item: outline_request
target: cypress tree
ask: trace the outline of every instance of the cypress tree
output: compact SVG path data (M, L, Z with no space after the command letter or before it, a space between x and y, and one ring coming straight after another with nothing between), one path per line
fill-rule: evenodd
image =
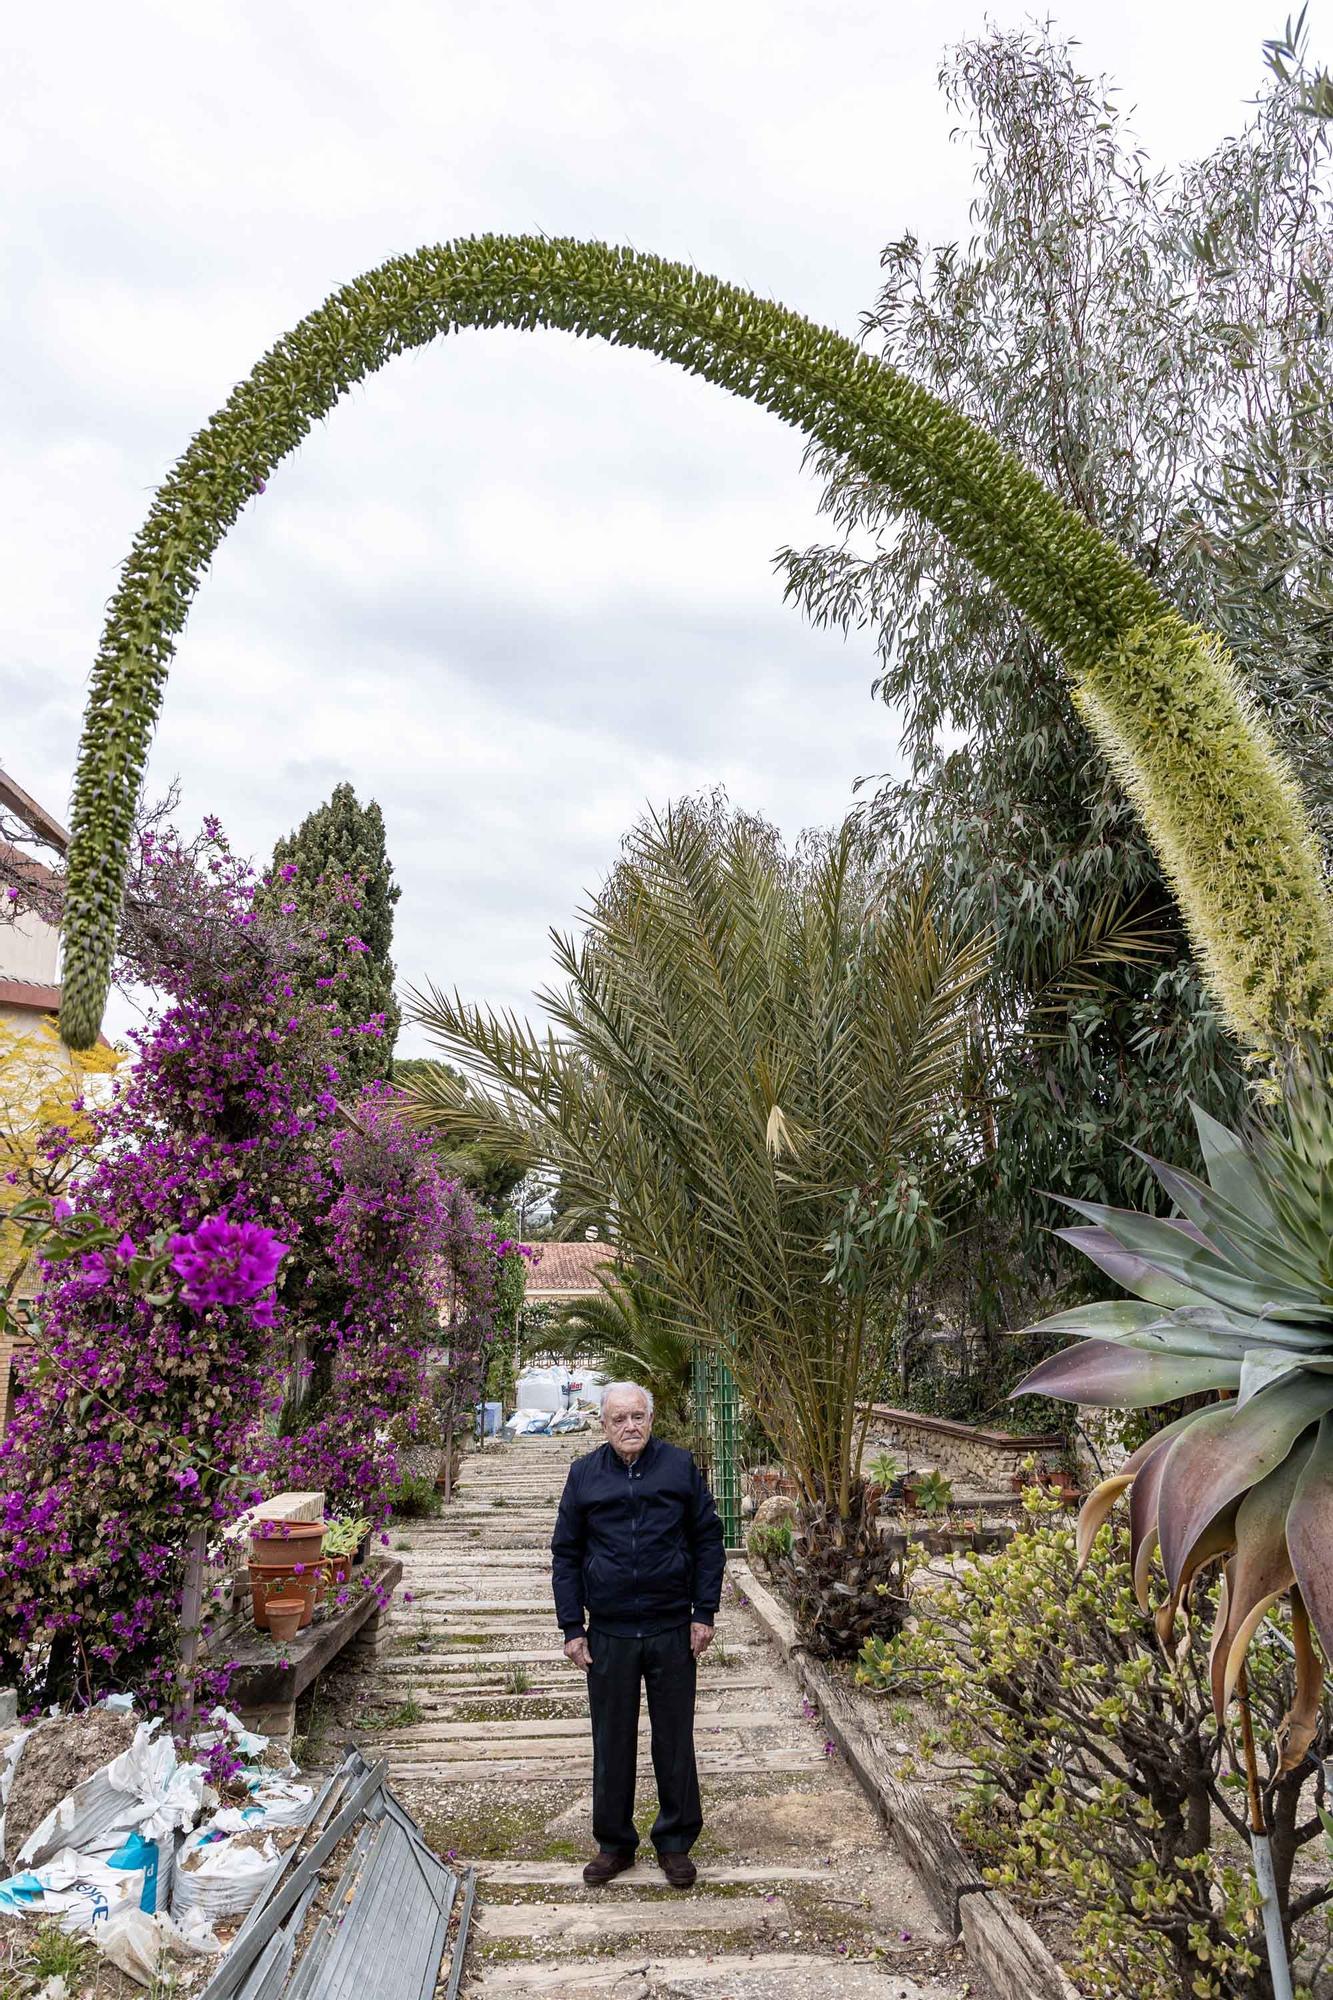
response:
M298 985L332 994L352 1030L383 1014L383 1036L354 1032L346 1039L341 1091L351 1096L371 1081L390 1078L401 1015L393 993L395 972L391 951L394 907L401 894L387 852L383 815L375 800L362 807L351 784L337 784L329 800L309 814L294 833L276 843L273 860L274 893L308 911L333 911L327 956L312 962L297 978ZM318 982L342 975L330 990Z

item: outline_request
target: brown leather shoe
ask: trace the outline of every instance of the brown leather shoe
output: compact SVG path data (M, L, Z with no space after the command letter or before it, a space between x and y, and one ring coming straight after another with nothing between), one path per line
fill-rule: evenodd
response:
M634 1865L635 1857L633 1853L611 1852L603 1850L584 1866L583 1879L586 1885L592 1887L603 1886L612 1879Z
M690 1889L696 1881L697 1869L687 1852L659 1852L658 1860L670 1886L679 1889Z

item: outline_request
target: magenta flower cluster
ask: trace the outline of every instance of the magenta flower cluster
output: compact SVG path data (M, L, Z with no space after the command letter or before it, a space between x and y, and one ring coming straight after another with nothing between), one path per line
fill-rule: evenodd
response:
M194 1231L173 1236L170 1243L171 1267L179 1279L182 1300L201 1311L217 1305L225 1308L253 1302L251 1317L255 1325L272 1326L274 1317L273 1300L260 1298L274 1284L280 1264L290 1247L260 1222L234 1222L222 1213L205 1219Z

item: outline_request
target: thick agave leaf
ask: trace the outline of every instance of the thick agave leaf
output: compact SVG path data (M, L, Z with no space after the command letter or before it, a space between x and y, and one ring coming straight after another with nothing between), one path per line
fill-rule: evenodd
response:
M1333 1419L1324 1416L1287 1516L1286 1535L1294 1573L1326 1659L1333 1663Z
M1240 1386L1237 1401L1242 1407L1256 1394L1298 1370L1315 1375L1333 1374L1333 1358L1319 1358L1265 1346L1248 1348L1243 1357Z
M1237 1389L1240 1378L1240 1360L1141 1352L1109 1341L1085 1340L1044 1359L1010 1395L1041 1394L1065 1401L1111 1407L1144 1408L1214 1389ZM1333 1407L1333 1387L1329 1388L1329 1404Z
M1261 1320L1216 1304L1183 1308L1170 1313L1172 1323L1184 1329L1239 1335L1247 1346L1260 1346L1284 1349L1316 1358L1333 1354L1333 1335L1327 1327L1306 1326L1270 1318Z
M1100 1482L1086 1498L1079 1511L1076 1539L1076 1553L1078 1566L1082 1568L1087 1562L1097 1534L1120 1497L1135 1481L1132 1473L1122 1472Z
M1333 1307L1324 1307L1305 1290L1272 1282L1258 1283L1236 1270L1189 1220L1163 1218L1065 1198L1065 1205L1107 1231L1124 1248L1148 1260L1162 1275L1198 1295L1178 1303L1194 1304L1209 1300L1263 1317L1271 1313L1293 1314L1300 1320L1333 1321Z
M1157 1514L1161 1479L1172 1440L1164 1439L1147 1459L1134 1481L1130 1499L1131 1563L1135 1593L1141 1609L1146 1613L1149 1608L1149 1579L1152 1555L1158 1543Z
M1264 1175L1240 1136L1220 1123L1195 1102L1191 1106L1209 1181L1217 1192L1261 1230L1277 1232L1277 1218L1272 1206Z
M1177 1312L1166 1311L1141 1300L1105 1301L1069 1308L1027 1329L1035 1333L1081 1334L1149 1351L1166 1350L1178 1354L1241 1360L1265 1336L1257 1335L1255 1323L1240 1315L1234 1316L1234 1324L1211 1326ZM1315 1351L1322 1353L1326 1344L1315 1336ZM1304 1342L1293 1351L1298 1364Z
M1225 1621L1212 1657L1211 1677L1214 1708L1220 1721L1228 1706L1252 1638L1268 1611L1295 1581L1287 1543L1287 1516L1315 1436L1313 1426L1300 1438L1273 1471L1250 1488L1237 1510L1234 1527L1235 1555L1230 1567Z
M1138 1299L1124 1299L1075 1306L1057 1313L1029 1328L1031 1332L1083 1334L1103 1338L1116 1338L1152 1327L1168 1324L1157 1305Z
M1168 1276L1150 1259L1126 1250L1105 1228L1071 1227L1054 1230L1055 1236L1083 1254L1116 1283L1140 1299L1166 1309L1208 1306L1211 1302L1201 1293Z
M1172 1444L1163 1476L1158 1506L1158 1528L1163 1561L1171 1590L1176 1590L1188 1557L1209 1523L1281 1464L1302 1433L1333 1407L1333 1378L1302 1373L1277 1383L1241 1407L1233 1401L1200 1413L1198 1421Z
M1296 1664L1296 1685L1292 1705L1279 1723L1276 1734L1280 1755L1279 1772L1285 1774L1298 1769L1305 1761L1321 1720L1324 1690L1323 1666L1311 1642L1310 1622L1298 1586L1291 1590L1293 1650Z
M1296 1256L1273 1223L1265 1228L1254 1224L1205 1182L1188 1172L1172 1167L1137 1148L1130 1148L1146 1163L1170 1198L1219 1253L1253 1281L1312 1295L1312 1302L1319 1303L1322 1290L1319 1270L1308 1258Z

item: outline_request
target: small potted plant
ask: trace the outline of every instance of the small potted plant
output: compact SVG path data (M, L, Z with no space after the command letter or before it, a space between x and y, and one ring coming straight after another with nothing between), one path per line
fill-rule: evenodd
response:
M363 1538L368 1539L371 1524L368 1517L331 1517L326 1524L323 1565L326 1592L335 1592L344 1585Z
M888 1450L881 1450L867 1467L869 1476L867 1500L873 1505L881 1498L899 1499L903 1496L904 1484L902 1469L897 1459Z
M909 1490L909 1503L929 1518L937 1518L945 1513L952 1499L952 1482L935 1467L917 1477Z

